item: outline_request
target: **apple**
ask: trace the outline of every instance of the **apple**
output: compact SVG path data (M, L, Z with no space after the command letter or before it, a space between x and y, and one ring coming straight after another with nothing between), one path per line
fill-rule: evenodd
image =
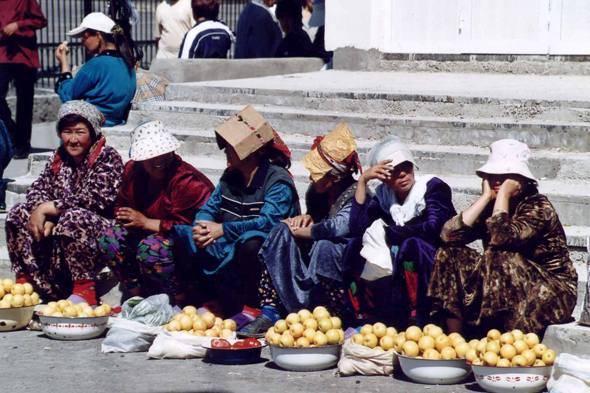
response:
M270 337L269 344L276 346L279 346L280 344L281 335L275 332Z
M373 326L369 324L365 324L360 330L360 333L364 335L368 334L373 333Z
M419 348L421 352L425 352L427 349L431 349L435 348L435 341L432 337L428 336L424 336L419 339L418 344Z
M5 295L6 294L2 285L1 284L0 282L0 299L2 299Z
M24 301L24 306L32 306L33 304L31 297L32 296L28 294L24 294L26 295L23 295Z
M57 317L63 317L63 313L59 311L56 311L55 313L50 316Z
M510 360L515 356L516 356L517 352L516 348L512 345L510 344L506 344L501 347L500 351L500 355L504 358Z
M312 314L309 310L305 309L301 309L297 314L299 315L300 321L302 323L307 320L311 318L313 318Z
M535 353L537 358L542 358L542 356L547 350L548 349L546 345L542 344L536 344L532 349Z
M378 351L383 351L385 350L381 347L379 346L375 346L377 347L373 348L373 350Z
M214 326L216 319L215 315L214 314L210 312L205 312L201 317L202 320L206 323L208 328L210 328Z
M381 338L385 336L387 333L387 328L385 324L378 322L373 325L373 330L372 332L378 337L376 338Z
M469 344L465 343L467 342L463 342L458 345L455 348L457 355L458 358L465 358L467 351L471 350L470 349Z
M310 343L313 343L314 338L316 331L316 330L308 328L309 329L305 329L303 333L303 337L307 338Z
M67 307L69 306L69 303L65 300L59 300L57 303L57 309L58 311L62 311Z
M25 293L26 294L31 295L33 293L34 289L32 285L33 284L28 283L24 283L23 286Z
M501 335L500 331L496 329L491 329L493 330L489 330L487 334L487 338L490 340L495 340L500 339Z
M477 358L472 361L472 365L474 365L478 366L483 365L483 362L482 361L479 357Z
M459 333L455 332L448 335L448 336L451 340L452 342L456 337L460 337L461 335Z
M435 340L435 346L438 351L442 353L443 348L450 347L452 346L452 343L450 339L445 335L440 335L442 336L438 336Z
M483 356L483 365L488 366L496 366L498 361L498 356L496 353L492 352L486 352Z
M5 279L1 281L3 282L2 283L4 290L6 293L10 293L13 285L15 285L14 284L13 280L9 279Z
M13 295L11 302L11 306L16 308L18 307L22 307L24 304L24 299L23 295L19 294L15 294L17 295Z
M477 346L479 342L479 340L475 339L473 339L469 341L469 345L471 349L472 347L474 350Z
M343 328L342 330L341 328L337 330L339 334L340 338L339 343L343 343L345 340L345 334L343 330Z
M287 324L287 327L290 328L293 324L298 323L301 321L299 315L295 313L290 313L286 318L285 320Z
M512 358L511 365L513 367L526 367L527 363L527 361L525 357L521 355L517 355Z
M444 359L455 359L457 358L457 354L455 350L451 347L446 347L442 349L441 354L441 358Z
M303 325L300 323L298 322L291 325L289 330L291 334L294 338L297 338L302 337L304 330L305 330Z
M275 323L274 328L275 326L275 332L279 334L281 334L287 330L288 329L286 321L282 319L280 319Z
M308 347L310 346L310 342L307 338L303 337L299 337L296 342L296 347Z
M282 336L281 334L280 340L279 342L281 347L293 347L295 342L293 336L289 334L283 334Z
M415 342L417 343L420 339L423 336L422 331L419 327L415 326L410 326L406 331L406 340L410 340Z
M272 328L269 328L265 335L265 341L268 343L270 343L270 338L274 333L274 327L270 327ZM195 332L197 331L199 330L195 330Z
M403 345L406 341L405 336L400 334L398 334L394 339L394 348L396 352L401 353L401 350Z
M223 329L220 333L220 335L218 335L222 338L225 338L233 336L233 331L229 329Z
M428 359L438 360L441 359L441 354L435 349L431 348L424 351L423 356L423 358Z
M179 321L175 320L173 320L168 323L168 330L171 331L179 331L181 330L181 326Z
M536 359L536 355L534 351L530 349L527 349L521 353L521 357L522 356L526 359L527 363L527 366L532 366L534 363Z
M196 307L192 306L188 305L190 306L185 306L182 311L185 314L190 316L197 315L198 310L197 309Z
M517 352L517 356L518 355L522 354L522 352L530 348L528 346L523 340L516 340L513 345L515 348Z
M11 289L11 294L14 295L24 295L25 293L25 289L23 285L24 284L15 284Z
M305 328L306 329L313 329L314 331L318 329L318 323L315 319L311 318L310 318L303 321L303 325Z
M50 316L55 312L56 312L55 308L51 306L48 305L42 308L44 309L41 310L41 314L45 316Z
M500 358L502 359L499 359L496 365L498 367L511 367L511 361L505 358Z
M535 367L539 367L546 366L546 364L540 359L536 359L534 364L532 365Z
M372 333L370 333L365 335L364 334L364 338L363 345L369 348L373 348L377 346L378 342L378 339L376 335Z
M222 318L218 317L216 317L214 322L214 326L216 326L221 327L223 322Z
M338 329L331 329L326 332L326 336L328 343L328 344L333 345L338 344L340 341L340 335L337 330Z
M536 345L540 343L540 341L538 335L534 333L529 333L524 336L524 340L526 344L527 344L529 348L533 348Z
M513 335L510 333L504 333L500 338L500 343L503 345L508 344L512 345L513 344L515 340Z
M387 327L386 331L388 332L386 334L392 337L393 339L398 334L396 329L392 327Z
M321 306L316 306L318 307L315 307L312 313L313 318L317 319L317 315L321 313L327 312L327 310L325 307Z
M402 349L402 355L413 358L419 355L419 349L418 344L414 341L410 341L408 340L403 344Z
M392 348L394 348L395 342L394 343L394 338L388 335L386 335L381 338L380 337L379 346L381 347L386 351Z
M545 351L545 352L542 356L541 360L548 366L553 365L556 357L556 352L550 349L549 349Z
M515 329L511 331L511 333L513 336L515 341L519 340L523 340L524 338L524 334L521 330L517 329Z
M330 318L324 318L318 322L319 330L324 333L333 328L333 326L332 322Z
M189 315L183 314L181 318L177 321L181 324L181 329L184 330L188 331L189 330L193 327L193 321L191 317Z
M364 340L364 336L362 334L356 333L358 334L354 334L351 338L351 341L356 344L361 345L363 345Z
M203 330L203 331L207 330L207 325L204 320L200 319L196 321L194 321L192 326L193 330Z
M478 354L476 350L477 349L472 348L470 349L469 349L465 355L465 359L466 359L468 363L472 363L475 359L478 359Z
M436 340L439 336L443 335L443 331L440 327L436 326L432 326L429 330L428 328L428 335L435 339Z
M12 301L13 295L9 293L5 295L2 300L7 301L9 304ZM56 307L56 310L59 311L60 311L59 307Z
M320 331L316 332L313 339L313 343L318 346L326 346L328 341L326 335L322 332L318 332Z
M485 352L492 352L496 354L496 355L500 354L500 344L499 344L495 341L491 341L487 343L485 348Z
M211 329L207 329L205 332L205 336L208 337L218 337L218 333L217 330Z
M329 312L325 309L321 309L317 312L314 310L313 316L318 322L324 319L329 319L331 316Z
M465 339L464 338L460 336L456 336L453 340L452 338L452 344L455 349L459 344L464 343L465 343Z
M236 322L232 319L227 319L223 321L222 325L223 329L228 329L234 331L236 330L237 326Z
M341 329L342 325L342 322L340 318L336 317L331 317L330 319L332 323L333 328L336 329Z
M424 335L428 335L429 333L430 328L435 326L437 325L431 324L427 324L423 329L423 333Z

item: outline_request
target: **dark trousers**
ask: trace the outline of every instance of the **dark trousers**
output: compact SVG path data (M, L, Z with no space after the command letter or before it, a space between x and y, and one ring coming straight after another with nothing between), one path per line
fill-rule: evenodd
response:
M34 87L36 80L37 69L21 64L0 63L0 118L8 128L15 151L29 149L32 130L33 104L34 102ZM15 82L17 102L16 121L13 121L11 112L6 100L10 82L14 80Z

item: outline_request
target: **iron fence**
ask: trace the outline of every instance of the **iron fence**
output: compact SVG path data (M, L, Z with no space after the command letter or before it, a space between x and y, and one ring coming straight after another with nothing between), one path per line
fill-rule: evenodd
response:
M66 33L80 24L85 15L91 12L102 12L108 15L110 0L38 0L41 7L48 21L48 26L44 29L38 31L38 43L41 66L38 75L38 87L52 88L61 71L60 64L55 57L55 51L60 44L67 39ZM155 14L157 6L162 0L134 0L134 4L139 14L139 22L132 27L132 37L144 53L139 67L148 69L152 61L156 57L157 45L154 34L155 30ZM224 20L232 31L236 30L239 15L243 7L250 0L222 0L220 11L220 19ZM79 39L69 40L70 56L72 66L81 66L86 60L86 53Z

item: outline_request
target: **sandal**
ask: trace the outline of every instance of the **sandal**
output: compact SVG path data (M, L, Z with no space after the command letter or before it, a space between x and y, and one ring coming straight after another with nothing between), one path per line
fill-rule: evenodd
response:
M264 315L260 315L250 323L243 327L240 331L236 332L237 337L244 338L254 337L255 338L264 338L267 332L270 328L274 326L272 322L268 317Z

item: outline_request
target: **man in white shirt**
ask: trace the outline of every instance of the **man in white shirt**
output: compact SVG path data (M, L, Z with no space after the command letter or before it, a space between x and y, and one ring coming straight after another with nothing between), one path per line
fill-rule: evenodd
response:
M192 15L191 0L165 0L157 6L156 15L156 28L155 35L158 40L158 50L156 58L178 58L179 49L185 35L196 23Z

